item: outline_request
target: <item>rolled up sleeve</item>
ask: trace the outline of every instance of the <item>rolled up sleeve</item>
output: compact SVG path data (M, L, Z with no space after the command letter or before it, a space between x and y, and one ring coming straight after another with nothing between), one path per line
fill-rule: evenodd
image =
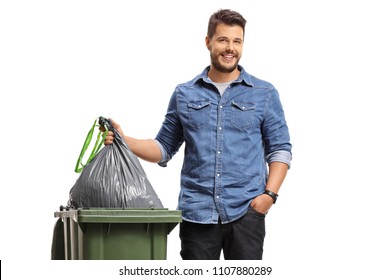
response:
M291 152L284 150L281 150L270 153L266 158L267 160L268 165L269 164L273 162L281 162L287 164L289 169L290 169L291 165L292 156Z

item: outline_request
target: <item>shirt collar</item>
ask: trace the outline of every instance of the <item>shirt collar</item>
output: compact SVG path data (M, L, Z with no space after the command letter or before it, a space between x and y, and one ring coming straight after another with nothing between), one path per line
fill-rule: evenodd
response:
M239 68L240 73L239 77L234 81L232 82L235 83L244 83L249 86L253 87L253 85L251 75L249 75L241 65L238 65L238 70ZM208 76L208 73L210 69L210 66L207 66L202 72L201 74L200 74L193 80L194 82L195 83L201 80L202 80L207 83L211 83L211 81Z

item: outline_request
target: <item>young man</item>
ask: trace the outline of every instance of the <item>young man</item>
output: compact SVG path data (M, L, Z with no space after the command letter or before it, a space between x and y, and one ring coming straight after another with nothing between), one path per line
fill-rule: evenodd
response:
M181 186L178 209L182 210L183 220L180 226L180 235L182 247L181 253L182 259L219 259L222 250L225 259L262 259L265 230L265 216L277 199L279 190L289 168L291 157L291 147L288 129L277 91L271 84L251 76L239 64L243 49L246 20L239 13L229 10L219 10L210 17L207 36L205 42L210 53L211 65L191 81L177 86L170 100L165 120L155 139L141 140L124 136L129 147L138 157L165 166L185 141L185 153L181 176ZM108 133L105 144L111 144L113 140L113 133ZM114 127L124 135L119 125L112 121Z

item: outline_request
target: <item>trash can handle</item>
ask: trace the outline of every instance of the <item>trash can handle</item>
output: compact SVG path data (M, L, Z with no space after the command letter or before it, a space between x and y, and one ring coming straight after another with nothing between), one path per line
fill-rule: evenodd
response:
M104 141L108 132L111 128L109 120L103 117L98 117L94 122L91 128L88 133L81 151L76 164L75 171L76 173L80 173L87 164L94 158L101 148ZM85 164L81 163L85 153L89 146L93 136L96 128L98 128L100 132L97 134L97 138L93 149L90 154L88 159ZM105 127L105 131L103 132L99 129L100 126L104 126Z

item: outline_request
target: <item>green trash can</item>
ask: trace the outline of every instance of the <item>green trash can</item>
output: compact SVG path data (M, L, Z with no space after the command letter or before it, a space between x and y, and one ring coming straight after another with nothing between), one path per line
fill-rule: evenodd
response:
M52 259L80 260L165 260L167 255L167 236L177 224L182 222L181 211L177 210L157 209L142 209L90 208L88 209L66 210L55 212L54 216L59 218L56 223L53 236L52 251Z

